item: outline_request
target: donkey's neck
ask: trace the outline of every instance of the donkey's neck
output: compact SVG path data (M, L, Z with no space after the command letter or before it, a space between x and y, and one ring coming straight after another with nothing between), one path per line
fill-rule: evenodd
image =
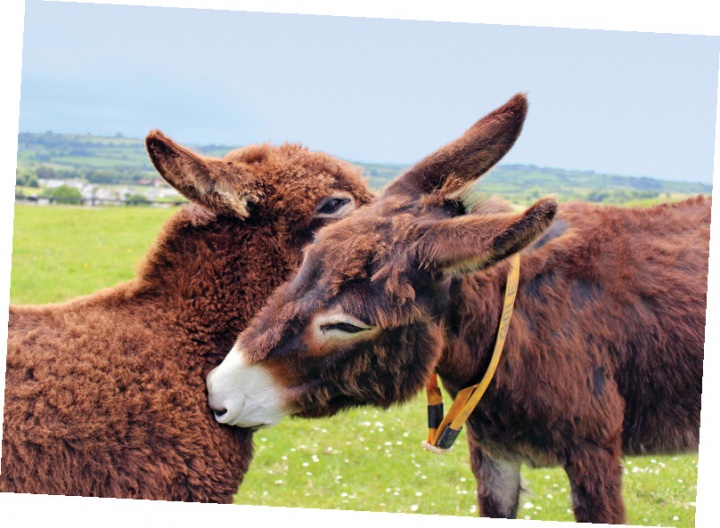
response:
M282 245L282 241L259 227L232 219L215 221L204 226L194 226L180 213L168 222L139 270L136 294L139 298L147 298L159 303L173 324L179 327L198 354L204 354L212 366L220 362L230 349L238 334L261 307L268 295L284 281L293 269L299 265L300 251Z
M447 281L442 295L441 314L445 329L443 353L437 367L438 374L452 386L467 386L479 381L487 369L493 349L502 312L503 296L509 266L505 262L491 268L459 278L454 278Z

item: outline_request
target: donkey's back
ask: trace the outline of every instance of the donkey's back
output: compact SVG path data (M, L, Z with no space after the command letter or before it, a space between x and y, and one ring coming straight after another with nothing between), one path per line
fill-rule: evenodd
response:
M623 408L623 448L626 454L674 452L698 449L708 265L711 199L700 197L681 202L646 208L592 207L585 204L571 204L560 207L555 226L557 237L555 257L543 267L555 276L555 287L567 293L561 310L567 316L550 325L554 334L549 341L562 347L581 336L585 358L597 365L591 381L593 395L616 388ZM549 239L537 241L536 245L550 244L554 230L550 228Z

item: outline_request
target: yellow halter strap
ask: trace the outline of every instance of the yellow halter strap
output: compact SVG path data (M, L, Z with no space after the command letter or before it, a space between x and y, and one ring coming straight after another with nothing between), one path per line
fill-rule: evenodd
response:
M506 286L502 314L493 353L487 371L479 383L463 389L458 393L448 414L443 418L442 396L438 385L436 372L432 374L426 388L428 403L428 425L429 429L428 440L422 443L424 448L438 455L450 449L465 423L483 396L493 377L499 362L506 338L513 310L519 278L520 262L520 255L516 253L509 258L510 266Z

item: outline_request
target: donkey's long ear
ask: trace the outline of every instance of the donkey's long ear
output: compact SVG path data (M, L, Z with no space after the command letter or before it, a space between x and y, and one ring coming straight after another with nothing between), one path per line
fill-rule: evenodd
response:
M189 200L204 206L214 212L230 214L243 218L248 216L248 203L259 200L260 193L252 174L240 164L229 164L225 161L216 158L206 157L176 143L158 130L152 130L146 138L146 147L152 163L166 181Z
M449 193L457 190L480 177L499 161L511 148L520 134L527 112L527 100L524 94L515 94L506 104L490 113L477 122L459 138L418 162L388 187L386 194L409 194L430 193L441 188Z
M524 212L519 214L510 213L491 215L466 215L436 222L426 227L416 244L416 254L421 267L441 272L445 275L457 274L483 269L516 253L532 242L550 226L557 210L557 204L554 198L547 197L540 200Z

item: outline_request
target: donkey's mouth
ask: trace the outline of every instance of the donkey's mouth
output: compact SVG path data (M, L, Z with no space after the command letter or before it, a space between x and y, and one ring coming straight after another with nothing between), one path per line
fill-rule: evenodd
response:
M246 428L247 429L254 433L260 430L265 429L272 427L272 424L263 423L265 424L261 424L254 426Z
M305 418L314 418L329 417L335 415L341 410L349 407L353 405L350 399L341 393L338 393L323 401L315 400L304 405L298 410L292 413L292 417Z

